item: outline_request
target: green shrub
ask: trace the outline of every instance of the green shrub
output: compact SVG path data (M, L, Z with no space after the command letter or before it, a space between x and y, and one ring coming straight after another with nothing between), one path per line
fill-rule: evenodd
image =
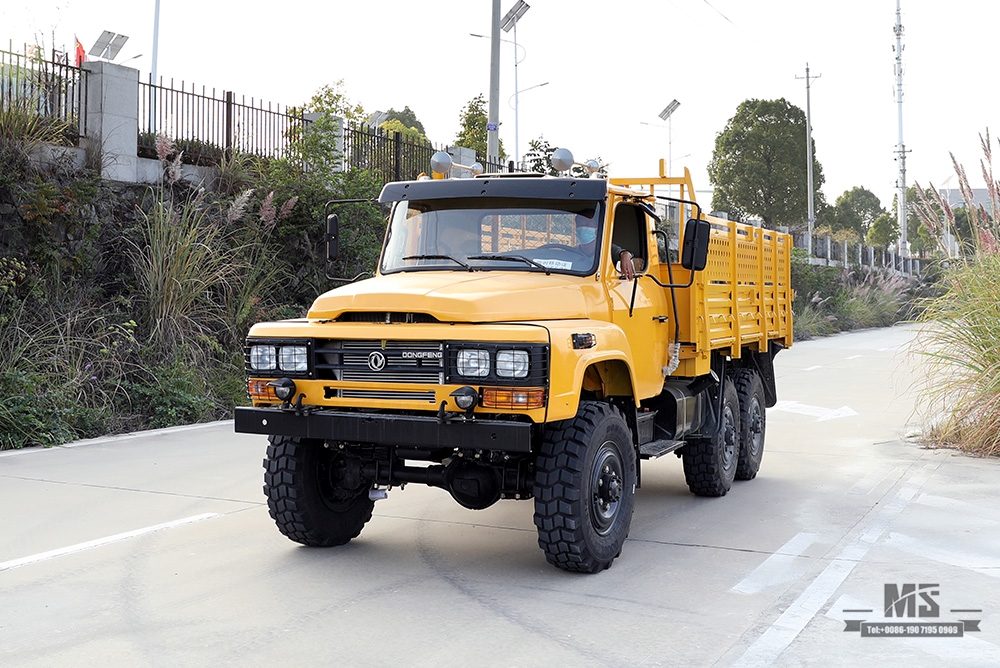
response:
M139 408L144 418L144 426L151 428L163 428L177 425L192 424L212 419L213 415L213 404L206 399L210 394L204 380L191 368L179 362L168 368L159 368L152 371L150 380L131 384L128 388L133 407Z

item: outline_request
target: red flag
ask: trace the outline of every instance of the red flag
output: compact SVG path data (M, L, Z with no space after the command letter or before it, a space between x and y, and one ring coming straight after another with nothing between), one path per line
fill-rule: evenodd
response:
M76 66L80 68L86 59L86 53L84 48L78 38L75 38L76 44Z

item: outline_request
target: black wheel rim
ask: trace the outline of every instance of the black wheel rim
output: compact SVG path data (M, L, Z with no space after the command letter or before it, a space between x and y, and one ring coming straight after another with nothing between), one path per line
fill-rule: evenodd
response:
M748 415L750 423L749 428L750 437L749 442L749 454L755 457L761 450L764 436L764 422L763 413L759 401L755 398L752 402L748 411Z
M720 435L722 442L723 469L728 470L734 466L737 460L739 448L738 446L739 436L736 431L736 421L732 407L726 406L724 410L722 430Z
M347 488L344 484L346 463L343 457L325 450L320 456L317 465L317 485L319 493L324 505L331 510L338 511L343 510L365 490Z
M590 477L591 489L590 513L594 528L598 534L604 535L610 532L618 515L625 484L621 456L615 443L607 441L600 446L595 458Z

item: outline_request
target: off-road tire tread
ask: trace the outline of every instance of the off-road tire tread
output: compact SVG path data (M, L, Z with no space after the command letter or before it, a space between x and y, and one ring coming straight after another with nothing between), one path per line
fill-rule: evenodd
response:
M335 512L323 506L318 497L320 492L308 485L306 468L311 460L307 449L323 447L318 443L308 443L294 437L271 436L263 464L265 470L263 490L267 498L269 513L281 533L293 541L309 546L330 547L345 544L359 535L365 524L371 519L374 503L367 495L361 495L350 502L343 512Z
M709 497L722 497L731 489L732 478L728 477L722 465L722 458L718 451L721 447L722 428L721 415L717 433L710 438L690 439L681 451L686 484L694 495ZM728 401L733 402L734 414L738 420L739 415L738 398L733 384L728 378L724 381L722 391L730 395L724 398L724 403Z
M764 444L762 436L761 450L755 459L748 449L750 424L750 413L749 409L752 398L756 392L766 435L766 416L765 399L762 382L758 374L753 369L738 369L734 374L734 381L739 399L740 411L740 447L738 463L735 475L736 480L747 481L755 478L759 470L763 455Z
M585 534L589 527L589 510L586 499L581 499L587 452L587 434L593 432L605 419L616 419L620 421L625 434L629 433L623 416L617 408L607 403L589 401L581 403L578 413L574 418L552 424L546 431L536 465L534 490L535 504L534 522L538 531L538 542L549 563L563 570L586 573L595 573L610 567L612 562L621 552L621 547L627 536L634 505L634 487L636 472L636 457L634 447L630 439L620 444L622 463L625 471L628 502L621 510L621 525L616 528L618 547L613 554L601 556L594 554L588 545Z

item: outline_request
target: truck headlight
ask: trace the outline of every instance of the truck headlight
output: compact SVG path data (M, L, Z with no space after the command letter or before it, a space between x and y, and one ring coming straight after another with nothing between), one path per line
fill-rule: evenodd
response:
M498 377L511 378L523 378L527 377L529 369L529 359L528 352L523 350L501 350L497 352L496 363L496 372Z
M278 353L278 364L281 370L292 372L304 372L308 370L307 346L279 346Z
M250 355L249 357L251 370L262 371L275 370L277 361L275 345L253 345L250 349Z
M457 356L457 371L459 375L467 377L485 377L489 375L490 369L490 358L489 351L480 349L459 349Z

